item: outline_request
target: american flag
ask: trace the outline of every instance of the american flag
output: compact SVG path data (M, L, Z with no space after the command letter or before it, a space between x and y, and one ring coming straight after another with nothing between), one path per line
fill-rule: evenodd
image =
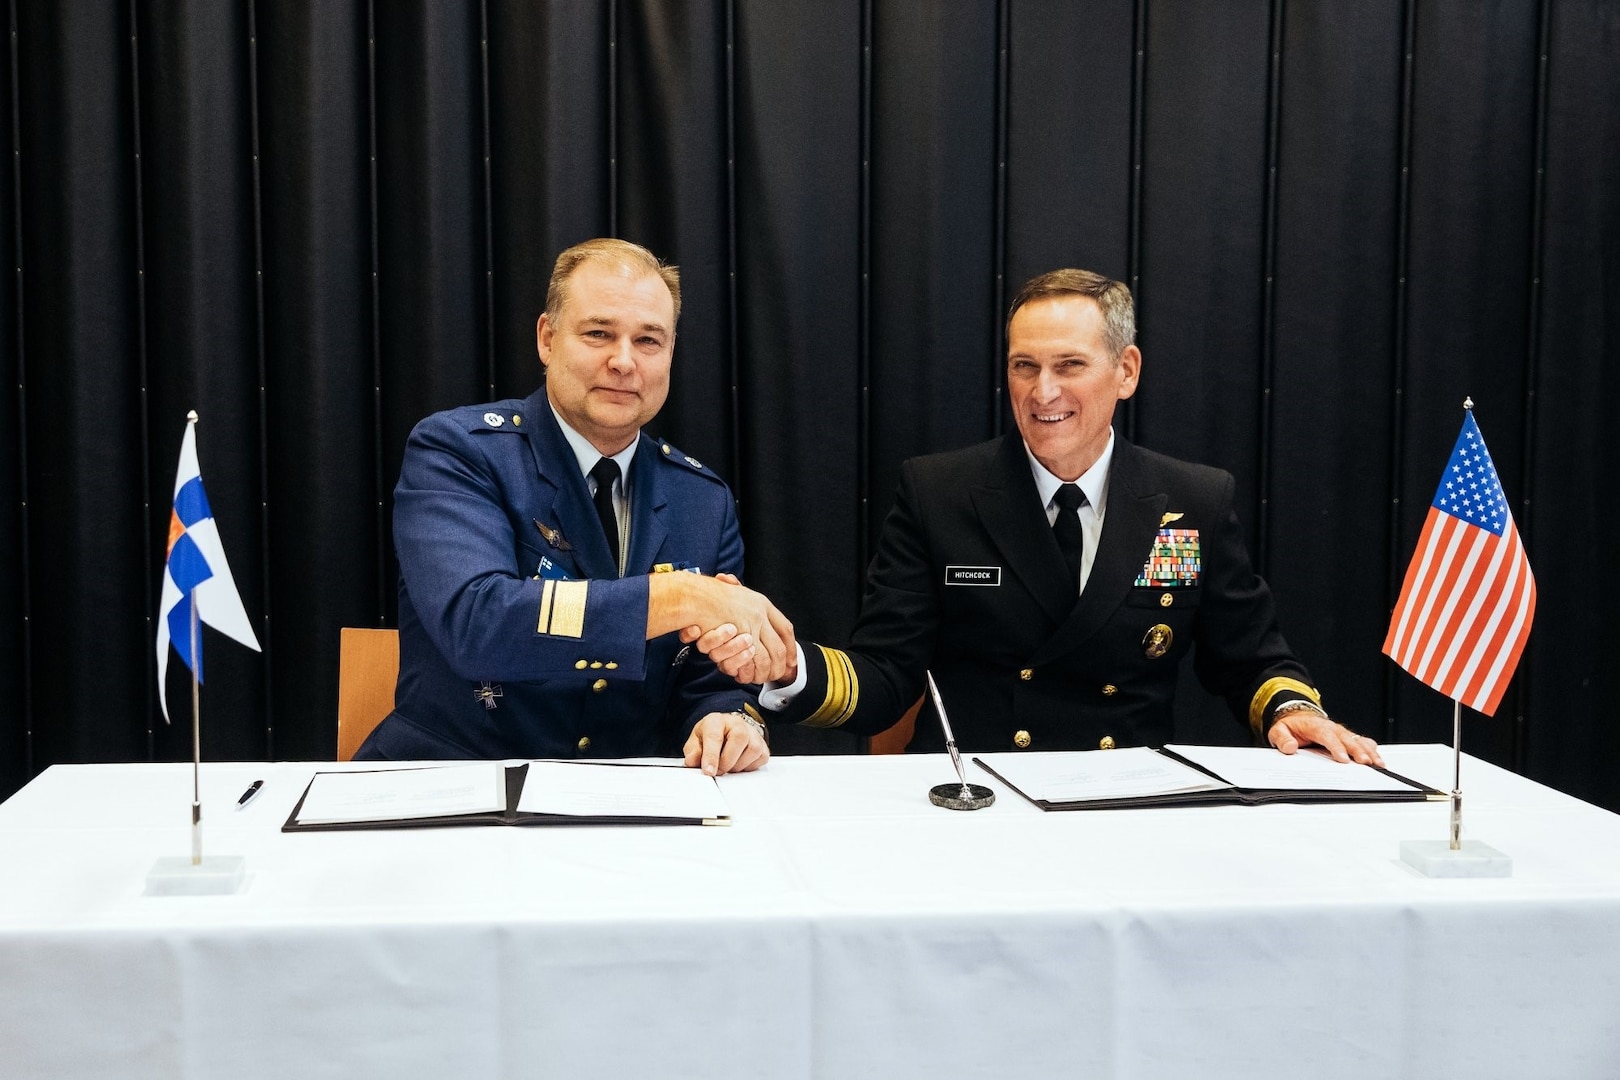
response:
M1486 715L1493 715L1514 671L1531 628L1536 600L1535 581L1495 469L1471 410L1466 413L1463 426L1427 516L1397 602L1382 650L1413 676L1439 692Z

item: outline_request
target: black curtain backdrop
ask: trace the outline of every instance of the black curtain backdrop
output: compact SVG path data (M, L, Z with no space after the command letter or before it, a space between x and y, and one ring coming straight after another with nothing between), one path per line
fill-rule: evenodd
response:
M1620 710L1601 668L1620 643L1600 590L1620 510L1598 494L1618 463L1607 426L1620 344L1620 7L1609 0L1233 0L667 0L313 0L300 4L182 0L11 0L0 84L11 168L0 170L0 242L14 275L0 295L0 566L0 796L52 763L189 757L184 667L170 665L179 724L165 728L156 708L154 622L178 445L192 407L206 487L263 655L206 630L205 757L327 759L334 753L338 627L394 624L391 490L407 430L430 410L529 391L539 382L532 329L556 251L601 233L636 239L682 266L686 298L670 401L652 428L727 476L738 495L753 583L775 598L806 637L842 643L855 616L865 565L904 457L972 443L1007 429L1000 320L1010 291L1036 271L1077 264L1128 280L1139 300L1144 386L1119 423L1140 444L1234 470L1256 561L1277 590L1284 628L1341 718L1388 741L1450 741L1450 704L1396 669L1378 649L1427 505L1471 395L1539 578L1537 629L1498 717L1467 716L1464 749L1619 810ZM1187 738L1229 742L1239 732L1205 697L1186 695ZM850 736L781 731L777 752L853 752Z

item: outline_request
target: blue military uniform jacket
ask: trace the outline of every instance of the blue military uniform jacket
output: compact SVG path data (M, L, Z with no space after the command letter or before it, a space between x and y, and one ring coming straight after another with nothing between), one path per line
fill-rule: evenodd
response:
M917 698L932 669L960 748L971 751L1096 749L1130 745L1160 745L1174 738L1173 705L1179 662L1190 654L1198 678L1259 734L1283 701L1319 696L1277 628L1271 593L1252 568L1233 507L1234 480L1227 472L1171 459L1116 438L1106 514L1090 576L1078 599L1037 492L1021 438L1015 433L977 446L908 461L870 569L865 597L848 651L805 643L807 686L776 718L873 734L890 726ZM943 750L941 729L930 702L919 715L910 750Z
M695 722L708 712L734 710L755 699L674 634L645 640L649 572L742 573L743 549L732 495L719 477L671 446L642 434L630 472L629 552L621 579L575 458L541 388L531 397L447 410L420 421L409 438L395 495L395 540L400 566L400 668L395 709L363 744L358 756L388 758L610 757L677 754Z

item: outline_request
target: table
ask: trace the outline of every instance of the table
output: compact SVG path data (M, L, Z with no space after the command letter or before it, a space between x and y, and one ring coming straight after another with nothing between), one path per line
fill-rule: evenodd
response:
M1466 833L1514 857L1511 879L1426 880L1398 861L1399 841L1446 836L1445 804L1231 807L1044 814L1001 786L995 806L969 815L931 807L925 792L952 775L942 756L776 758L760 773L722 779L733 827L481 828L285 834L278 830L314 770L317 763L204 764L205 851L247 857L248 887L230 897L143 897L144 874L157 856L189 853L190 765L53 766L0 808L0 1076L157 1078L858 1077L1601 1077L1620 1077L1620 817L1468 757L1464 765ZM1392 769L1449 789L1452 757L1444 746L1386 747ZM238 812L235 799L252 779L266 780L260 797Z

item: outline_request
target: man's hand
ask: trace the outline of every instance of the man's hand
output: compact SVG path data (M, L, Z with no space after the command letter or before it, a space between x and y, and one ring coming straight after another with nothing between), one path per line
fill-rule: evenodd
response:
M1383 766L1384 762L1373 739L1359 735L1329 718L1307 709L1299 709L1287 713L1274 721L1268 734L1270 744L1284 754L1293 754L1302 746L1319 745L1337 761Z
M711 579L702 579L698 597L683 604L681 610L699 618L680 629L681 641L694 644L728 675L745 684L779 680L794 667L796 655L792 625L766 597L742 586L736 576L724 572ZM704 619L706 612L724 613L722 617L711 615Z
M739 713L708 713L694 728L684 747L684 764L688 767L700 767L705 774L712 776L757 770L769 760L770 752L761 726Z

